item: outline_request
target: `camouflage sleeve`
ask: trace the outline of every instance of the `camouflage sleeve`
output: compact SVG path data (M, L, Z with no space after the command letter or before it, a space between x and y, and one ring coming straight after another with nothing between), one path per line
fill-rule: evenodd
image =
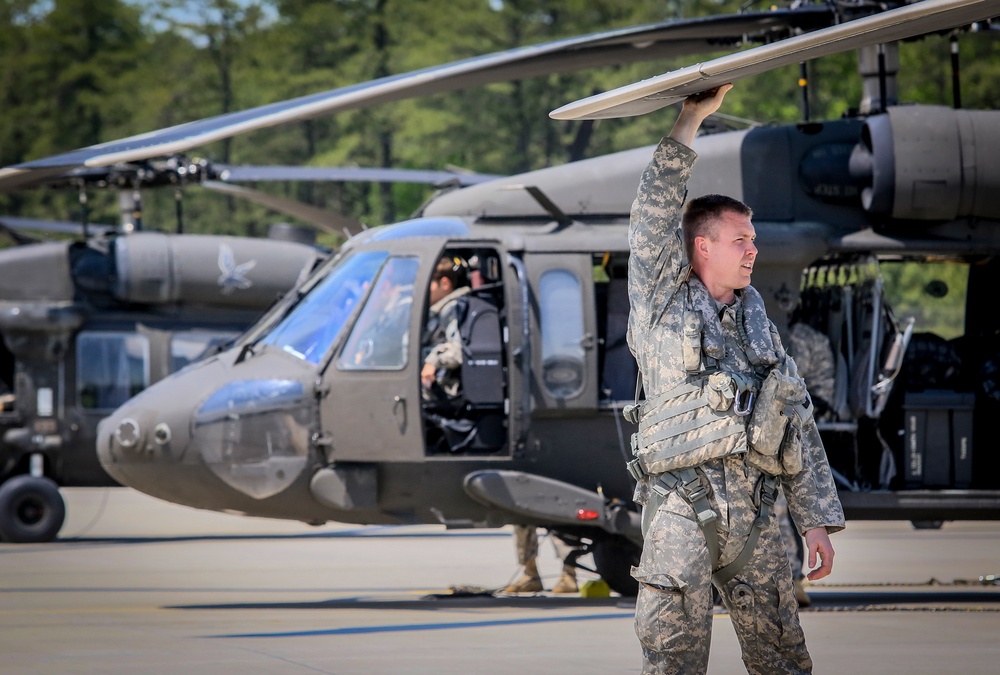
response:
M790 514L800 534L818 527L825 527L830 534L844 529L846 520L823 444L814 418L810 415L802 430L802 470L794 476L781 479ZM776 328L771 324L772 339L779 359L779 366L789 375L799 376L794 359L789 356L782 344Z
M799 322L794 325L790 332L790 350L811 395L820 399L828 404L832 404L835 387L835 367L832 348L828 339L824 334L805 323Z
M792 518L800 534L818 527L825 527L830 534L844 529L845 521L843 510L833 477L819 433L814 420L810 417L803 429L802 438L802 455L803 469L793 477L783 479L783 486Z
M434 346L426 358L424 363L432 365L437 369L455 370L462 365L462 349L459 323L454 308L457 303L451 303L447 310L448 316L443 318L447 321L445 331L445 340Z
M629 231L630 258L628 280L629 294L634 322L638 327L647 328L656 318L651 309L664 306L672 284L686 263L680 224L686 192L686 185L697 156L693 150L669 138L664 138L657 147L651 160L640 180L637 197L632 206Z

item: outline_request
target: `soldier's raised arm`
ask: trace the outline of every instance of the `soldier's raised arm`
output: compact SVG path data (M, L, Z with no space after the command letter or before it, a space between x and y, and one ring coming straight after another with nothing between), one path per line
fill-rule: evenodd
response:
M632 207L629 232L630 251L629 276L629 291L633 314L629 326L642 331L657 319L655 308L663 306L674 280L686 262L680 223L688 179L697 155L690 147L704 119L719 109L725 94L733 85L727 84L712 90L691 96L686 99L669 135L661 141L640 180L637 197Z

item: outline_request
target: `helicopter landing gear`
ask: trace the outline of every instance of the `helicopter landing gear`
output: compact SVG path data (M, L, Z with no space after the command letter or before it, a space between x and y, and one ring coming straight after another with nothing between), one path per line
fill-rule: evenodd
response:
M592 551L595 566L597 571L610 588L624 597L635 597L638 593L638 583L631 575L631 566L638 565L641 552L641 547L622 537L604 537L593 542Z
M0 538L11 543L30 543L45 542L53 540L62 526L65 518L65 504L55 482L48 478L28 475L18 475L0 485Z

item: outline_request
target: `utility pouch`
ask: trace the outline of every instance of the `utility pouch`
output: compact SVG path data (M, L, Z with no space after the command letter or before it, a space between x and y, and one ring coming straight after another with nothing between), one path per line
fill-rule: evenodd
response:
M705 391L710 407L717 412L722 412L727 410L731 407L736 396L736 392L737 388L732 377L729 373L720 371L714 373L709 376Z
M689 373L694 373L702 371L701 361L703 319L700 312L688 310L684 312L684 321L682 345L682 359L685 370Z
M808 414L809 401L804 382L800 378L788 376L776 368L770 371L762 385L747 428L748 439L751 450L748 462L765 472L774 475L786 474L793 475L802 469L801 448L801 428Z

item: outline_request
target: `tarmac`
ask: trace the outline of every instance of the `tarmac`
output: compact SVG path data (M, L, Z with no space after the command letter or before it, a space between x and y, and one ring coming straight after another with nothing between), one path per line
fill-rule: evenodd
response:
M426 674L639 673L641 653L632 628L633 604L621 597L588 598L547 594L513 597L491 594L518 575L510 529L447 531L438 526L374 527L335 524L321 527L205 512L168 504L127 489L64 489L69 516L56 543L0 546L0 673L184 673L220 675L231 673ZM832 539L837 551L833 576L808 588L814 603L800 613L817 673L971 675L1000 672L1000 571L1000 522L953 522L937 530L915 530L908 522L852 522ZM709 673L745 673L728 614L716 612ZM550 542L543 539L539 564L548 588L557 580L561 565ZM597 577L581 571L581 581Z

